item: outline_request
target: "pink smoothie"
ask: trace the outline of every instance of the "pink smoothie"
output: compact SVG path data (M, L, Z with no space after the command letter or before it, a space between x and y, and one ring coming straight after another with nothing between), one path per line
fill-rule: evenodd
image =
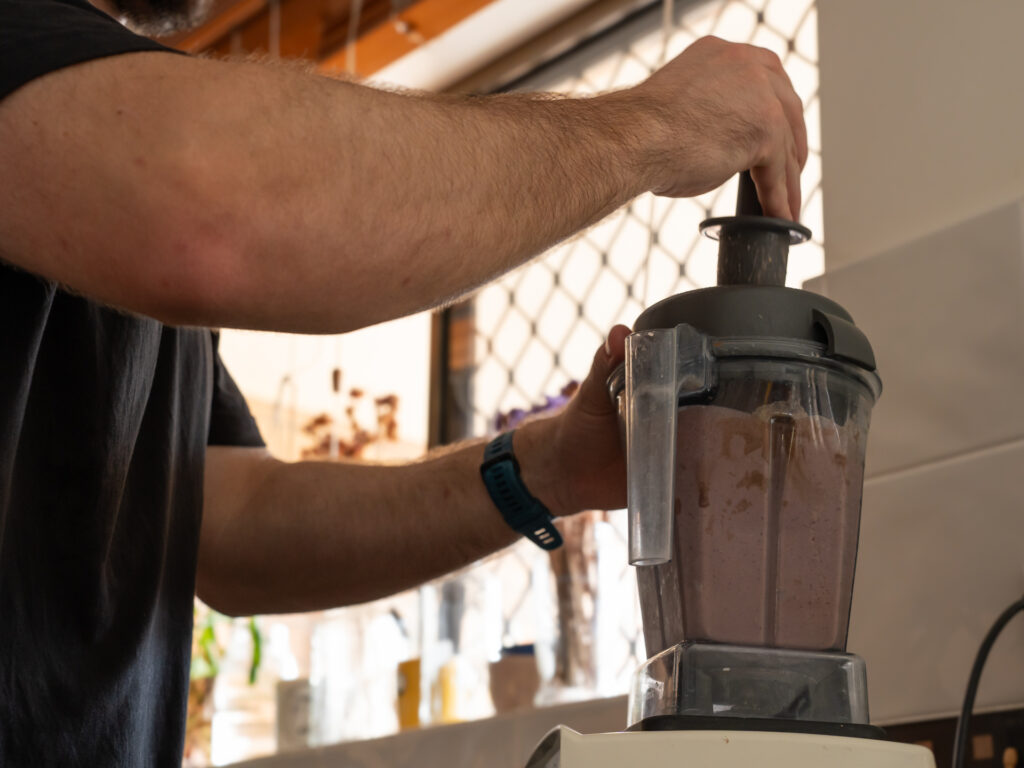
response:
M857 424L838 425L827 418L788 413L781 404L766 406L752 413L716 406L691 406L678 413L674 554L670 564L637 569L649 654L685 640L710 640L727 643L803 649L841 649L845 646L857 546L863 476L864 434Z

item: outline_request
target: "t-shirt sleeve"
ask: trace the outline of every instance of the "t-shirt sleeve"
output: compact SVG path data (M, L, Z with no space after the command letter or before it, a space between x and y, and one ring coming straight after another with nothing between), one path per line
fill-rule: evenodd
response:
M0 99L36 78L59 69L90 60L128 52L154 51L175 52L171 49L131 32L115 20L83 0L0 0Z
M265 443L244 398L223 362L218 352L219 334L213 333L213 388L208 439L207 444L213 446L263 447Z

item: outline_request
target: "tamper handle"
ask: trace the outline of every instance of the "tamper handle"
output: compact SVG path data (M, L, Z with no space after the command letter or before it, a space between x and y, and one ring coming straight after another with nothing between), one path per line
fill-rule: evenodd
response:
M785 286L789 245L804 242L810 238L810 230L796 222L764 215L750 171L744 171L739 175L736 216L710 218L701 223L701 232L719 241L718 270L718 286L737 285Z
M763 216L763 209L758 197L756 188L749 169L740 173L739 178L736 207L736 215L744 215Z

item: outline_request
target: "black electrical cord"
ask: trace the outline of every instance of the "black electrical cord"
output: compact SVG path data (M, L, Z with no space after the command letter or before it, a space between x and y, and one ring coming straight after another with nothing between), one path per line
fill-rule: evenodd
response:
M999 635L1008 622L1018 613L1024 611L1024 597L1006 609L993 624L978 650L969 678L959 719L957 725L954 744L953 768L963 768L964 764L970 721L979 684L983 669L990 651Z

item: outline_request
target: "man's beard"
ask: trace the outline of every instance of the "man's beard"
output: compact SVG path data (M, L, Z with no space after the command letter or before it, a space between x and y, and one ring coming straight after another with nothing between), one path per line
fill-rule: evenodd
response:
M127 26L141 34L152 37L164 37L196 28L205 20L212 4L210 0L112 0L117 12Z

